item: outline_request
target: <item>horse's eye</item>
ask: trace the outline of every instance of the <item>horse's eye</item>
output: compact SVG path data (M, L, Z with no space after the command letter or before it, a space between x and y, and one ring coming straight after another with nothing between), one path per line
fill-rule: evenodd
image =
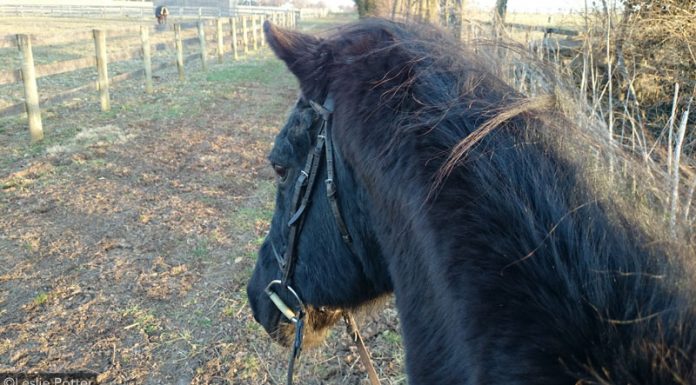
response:
M277 164L272 164L273 168L280 181L280 182L284 182L287 178L287 170L286 168L282 166Z

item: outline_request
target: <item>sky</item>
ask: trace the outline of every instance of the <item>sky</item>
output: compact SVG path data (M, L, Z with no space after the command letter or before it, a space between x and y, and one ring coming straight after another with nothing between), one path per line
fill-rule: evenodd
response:
M545 13L560 12L558 11L567 12L571 10L580 10L584 9L585 0L508 0L508 11L513 12L526 12ZM470 6L482 9L492 9L495 4L495 0L469 0ZM351 6L354 4L353 0L322 0L331 8L336 8L344 5ZM588 6L592 5L593 0L588 0Z

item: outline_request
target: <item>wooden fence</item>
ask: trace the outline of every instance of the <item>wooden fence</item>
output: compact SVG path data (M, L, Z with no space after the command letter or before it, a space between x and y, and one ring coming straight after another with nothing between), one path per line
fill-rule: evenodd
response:
M523 34L525 38L516 38L518 42L526 44L529 49L540 54L547 55L554 55L568 56L577 52L582 46L582 41L576 39L580 34L577 30L565 28L514 23L505 23L503 26L505 33ZM480 39L491 39L495 35L494 31L498 28L494 22L467 20L466 19L457 26L460 30L455 32L464 41L468 41Z
M54 105L73 97L78 93L95 88L95 84L86 84L40 99L37 79L53 75L94 68L98 76L97 86L102 110L106 111L110 109L109 89L111 84L141 76L147 93L153 92L152 72L176 64L180 80L185 79L185 63L194 60L200 60L205 71L213 53L213 59L222 62L227 52L232 60L238 60L240 56L256 50L263 44L262 22L268 18L276 24L295 28L296 16L294 12L248 15L210 20L202 20L192 23L178 23L173 25L173 34L169 31L162 33L147 27L128 30L109 36L106 31L98 30L76 34L45 37L20 34L0 37L0 48L11 48L16 46L19 50L22 68L0 72L0 86L23 82L24 102L0 109L0 116L16 115L26 112L32 141L37 141L43 138L41 106ZM34 63L33 46L74 43L81 40L94 40L94 51L81 58L38 65ZM108 64L142 58L142 68L114 76L109 75ZM171 51L176 53L172 59L153 66L152 51ZM125 38L139 38L140 48L127 50L119 42ZM197 47L193 54L184 55L184 48Z

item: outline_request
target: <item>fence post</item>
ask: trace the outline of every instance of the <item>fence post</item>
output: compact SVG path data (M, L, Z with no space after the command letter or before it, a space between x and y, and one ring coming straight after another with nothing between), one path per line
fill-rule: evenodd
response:
M177 65L179 80L185 80L184 66L183 51L183 47L181 37L181 25L177 22L174 26L175 39L175 43L177 54Z
M150 95L153 91L152 75L151 56L151 49L149 39L149 27L141 26L140 29L141 40L143 57L143 61L145 73L145 79L146 93Z
M244 50L244 54L247 55L248 53L248 37L247 22L247 18L246 14L241 16L242 30L242 39Z
M252 31L253 47L254 51L258 50L258 44L257 23L257 15L253 14L255 15L251 15L251 25Z
M216 21L217 43L217 53L218 63L223 63L224 47L223 24L223 23L222 19L218 18Z
M203 70L207 72L207 55L205 35L204 26L204 21L199 21L197 25L199 41L200 51L202 66Z
M233 56L234 60L239 60L238 53L237 28L236 17L231 17L230 19L232 40L232 44Z
M37 142L43 139L43 132L38 93L32 49L29 35L19 34L16 37L21 59L21 72L24 85L26 110L28 118L29 130L32 142Z
M93 34L95 43L96 61L98 76L98 86L100 94L101 107L102 111L109 111L110 109L109 82L107 64L106 41L106 33L102 30L94 29Z
M266 44L266 40L263 31L263 26L264 22L268 19L268 14L263 14L265 15L260 16L260 27L259 25L260 32L259 30L260 36L260 44L263 48Z

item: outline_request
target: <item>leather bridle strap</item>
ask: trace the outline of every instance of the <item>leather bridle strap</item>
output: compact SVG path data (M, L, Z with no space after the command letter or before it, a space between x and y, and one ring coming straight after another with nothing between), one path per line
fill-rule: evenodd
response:
M331 125L329 120L333 109L332 101L330 98L325 106L321 106L313 102L309 102L312 106L321 116L324 121L326 139L325 144L325 150L327 170L327 178L325 181L327 198L330 204L331 210L333 215L342 239L355 258L359 257L353 245L352 239L340 211L336 194L337 190L335 180L335 173L333 143L331 132Z
M313 151L308 156L304 167L297 179L291 207L293 213L287 224L289 228L288 241L284 257L280 257L273 247L274 254L283 272L282 279L278 281L273 281L266 287L266 293L282 313L295 324L295 336L291 354L289 360L287 376L287 384L292 385L293 379L294 366L301 350L305 311L303 302L291 286L291 282L297 257L296 246L305 218L305 212L309 204L321 161L322 151L325 151L327 171L326 188L327 197L341 237L353 255L357 258L357 254L347 227L341 214L337 199L335 179L334 154L330 126L330 121L333 110L333 100L329 95L323 106L310 100L310 105L320 116L322 120L321 125ZM350 335L358 349L359 355L368 373L371 385L380 385L377 375L357 326L351 314L346 312L344 318ZM279 285L287 289L294 297L300 309L297 314L287 306L272 289L273 285Z
M343 314L348 333L358 349L359 356L366 369L371 385L380 385L380 383L375 369L371 361L369 353L361 336L356 323L351 313L347 312Z
M288 223L289 228L288 243L283 261L279 261L283 269L283 273L282 282L284 286L288 286L292 277L295 264L296 254L296 242L299 237L299 233L304 222L304 213L308 205L316 178L325 141L325 137L326 122L323 122L313 151L309 155L304 168L297 180L293 200L293 214ZM300 194L304 191L301 201L300 200Z
M286 381L287 385L292 385L293 381L294 365L301 352L304 326L304 306L298 295L290 286L296 262L296 245L305 217L304 213L308 206L316 179L326 137L325 135L326 121L323 121L313 151L309 154L304 168L301 172L296 182L292 203L292 215L287 224L289 228L288 243L283 260L274 250L274 253L283 272L282 279L277 283L282 287L284 287L292 293L301 308L296 316L271 289L272 282L267 289L267 293L271 299L286 317L293 321L295 325L295 335L291 353L289 358L287 376Z
M303 330L304 326L304 321L302 317L295 324L295 337L293 345L291 354L289 359L288 368L286 379L287 385L292 385L293 383L294 365L301 351L302 337Z
M333 99L328 98L323 107L310 100L311 107L318 113L324 121L321 127L325 127L325 150L327 170L327 178L325 181L327 197L340 234L342 239L347 246L354 257L358 257L348 230L340 210L337 199L335 177L333 142L331 134L331 127L330 120L333 109ZM372 385L380 385L376 371L371 361L370 356L363 339L358 329L357 324L350 312L344 312L343 317L346 324L348 333L358 349L360 359L365 367Z

